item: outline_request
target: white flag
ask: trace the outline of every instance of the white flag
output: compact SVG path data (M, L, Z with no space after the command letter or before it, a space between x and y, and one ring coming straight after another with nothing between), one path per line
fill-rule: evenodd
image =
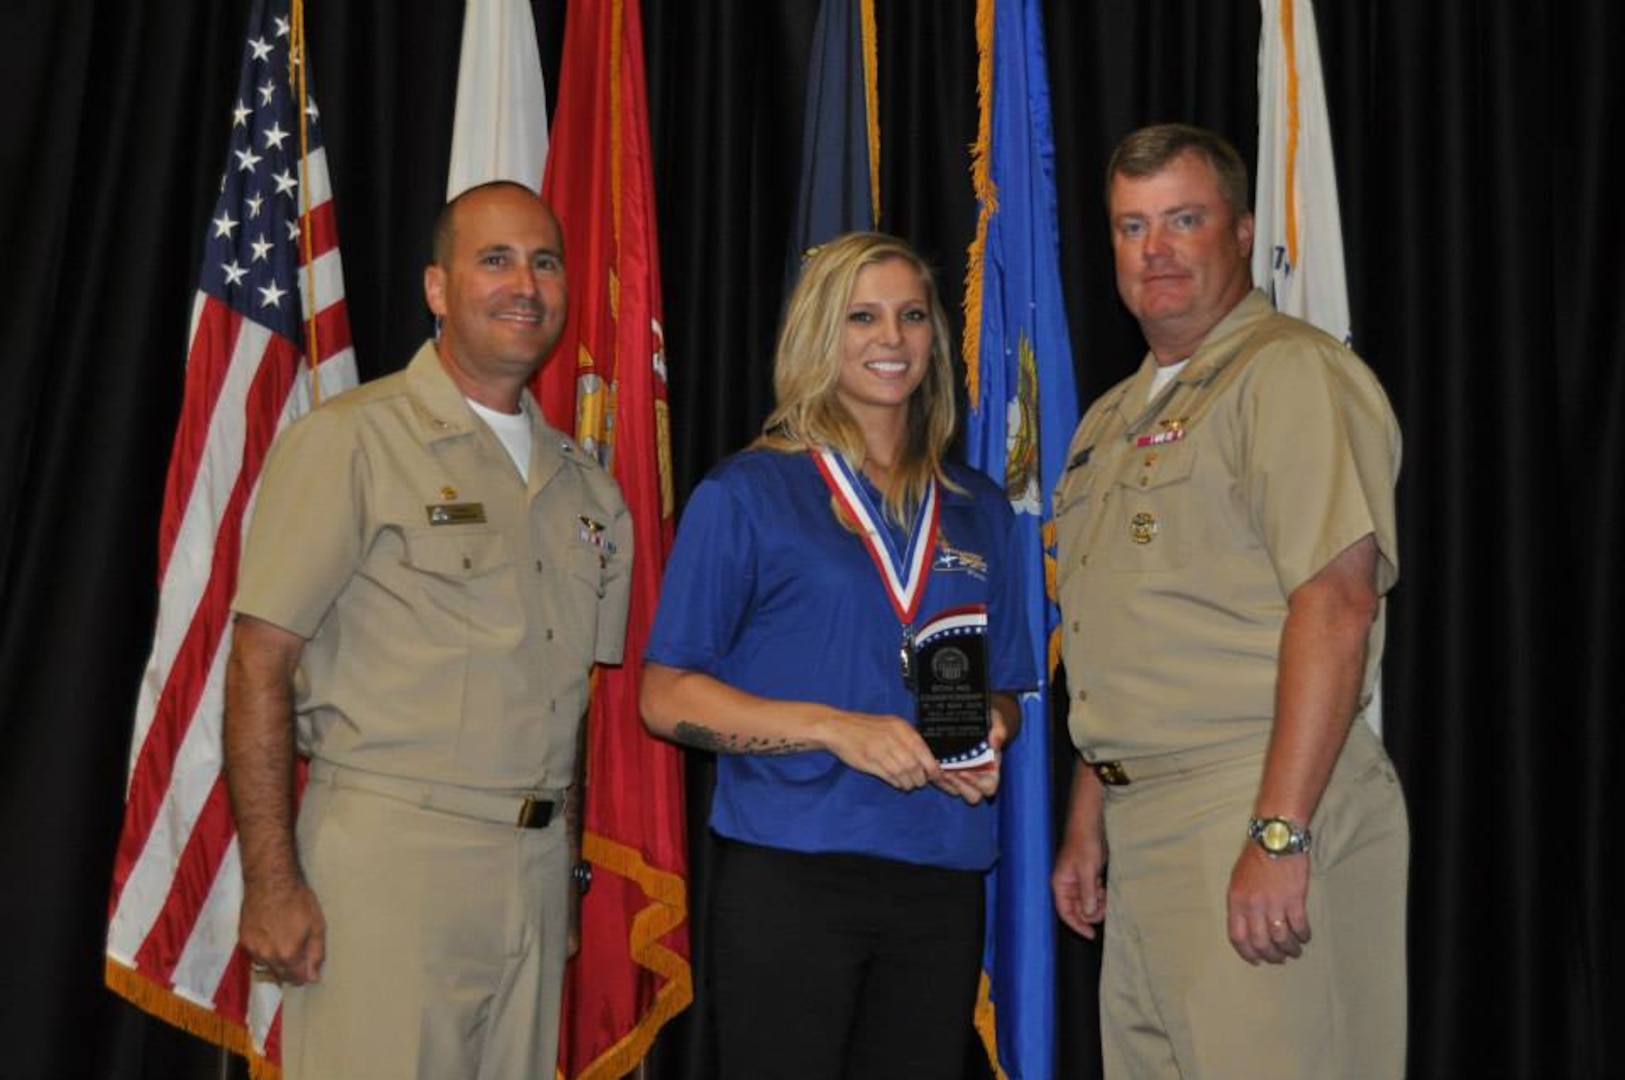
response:
M1270 293L1278 310L1307 320L1346 344L1352 340L1334 157L1323 83L1313 4L1307 0L1261 0L1262 20L1258 75L1260 111L1253 273L1256 284Z
M1352 339L1335 166L1312 0L1261 0L1262 15L1258 73L1259 103L1259 153L1256 174L1255 234L1252 269L1255 283L1270 294L1278 310L1309 322L1348 345ZM1381 733L1381 672L1363 716L1374 732Z
M545 90L533 17L528 0L467 0L447 192L448 200L472 186L495 180L510 180L540 191L548 144Z

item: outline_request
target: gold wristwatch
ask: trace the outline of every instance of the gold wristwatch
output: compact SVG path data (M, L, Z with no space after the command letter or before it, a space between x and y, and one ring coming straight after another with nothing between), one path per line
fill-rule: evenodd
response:
M1273 858L1285 855L1307 853L1311 849L1312 835L1309 829L1285 818L1252 816L1248 819L1247 837L1256 842L1265 853Z

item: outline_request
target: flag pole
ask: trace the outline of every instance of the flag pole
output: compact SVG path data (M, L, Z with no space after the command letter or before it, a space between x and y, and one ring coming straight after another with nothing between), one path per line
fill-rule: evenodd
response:
M314 266L314 241L311 235L309 167L309 122L306 89L306 65L304 11L303 0L291 0L291 16L289 62L290 85L295 97L300 139L299 230L305 281L304 326L306 361L311 373L312 408L322 402L322 388L319 373L320 355L316 312Z

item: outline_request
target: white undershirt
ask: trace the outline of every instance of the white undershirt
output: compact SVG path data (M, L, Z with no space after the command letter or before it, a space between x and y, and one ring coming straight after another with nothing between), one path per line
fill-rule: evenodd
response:
M1148 401L1155 399L1164 387L1176 377L1189 361L1189 357L1185 359L1168 365L1158 365L1148 395Z
M529 417L522 411L516 414L508 414L493 410L471 399L465 399L476 414L487 423L502 443L517 468L522 479L528 481L528 470L531 454L532 437Z

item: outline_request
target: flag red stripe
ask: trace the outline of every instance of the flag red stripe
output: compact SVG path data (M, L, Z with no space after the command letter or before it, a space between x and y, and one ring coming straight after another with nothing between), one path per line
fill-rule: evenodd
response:
M245 951L235 947L210 998L220 1013L246 1024L248 1006L248 991L250 979L249 960Z
M312 259L316 259L338 247L338 239L335 208L332 200L327 200L312 209L301 218L301 229L310 236L312 249ZM304 247L302 242L299 248L301 266L304 265Z
M281 1062L280 1046L282 1026L282 1013L279 1007L274 1017L267 1034L265 1044L265 1055L269 1061Z
M317 342L319 353L319 362L324 362L347 349L352 348L351 330L347 314L347 306L341 302L329 306L317 314Z

